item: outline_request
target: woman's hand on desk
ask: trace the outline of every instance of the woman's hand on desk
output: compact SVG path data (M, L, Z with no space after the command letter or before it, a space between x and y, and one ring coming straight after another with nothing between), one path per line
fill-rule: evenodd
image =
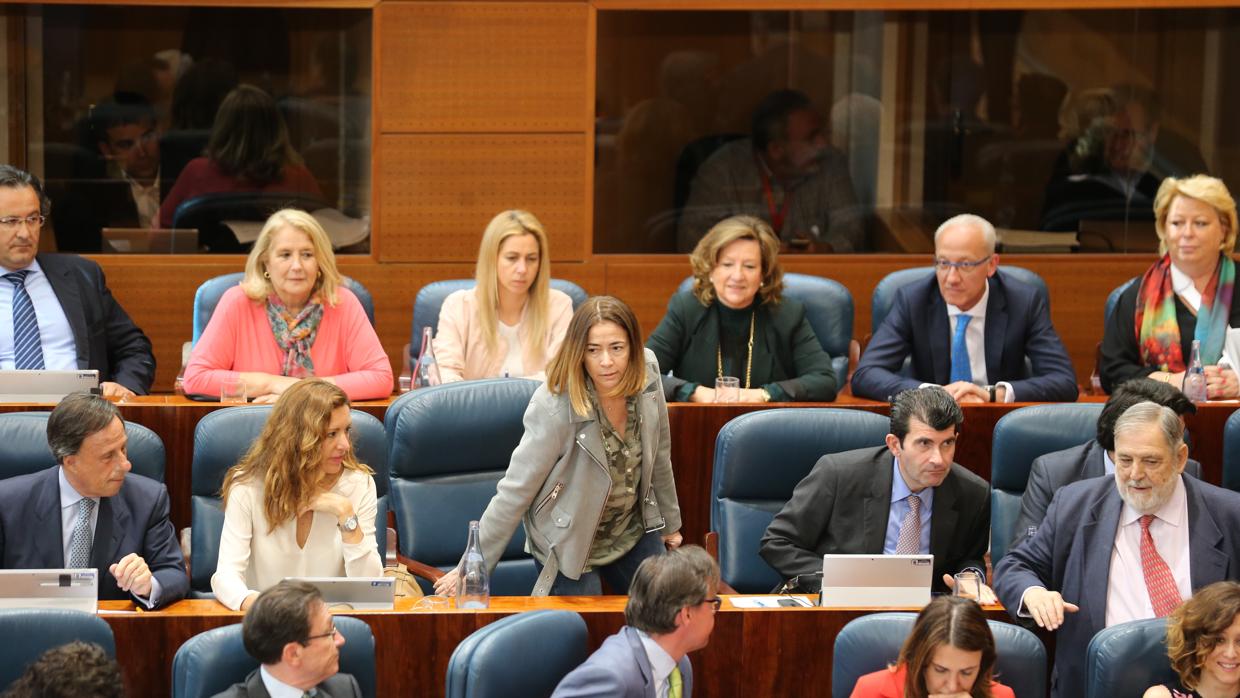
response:
M1240 397L1240 382L1235 371L1231 367L1211 365L1205 367L1205 372L1208 398L1214 400L1225 400Z
M452 597L456 595L457 586L459 581L459 568L453 568L444 574L444 575L434 582L434 590L437 595Z
M704 386L698 386L690 396L690 402L701 403L711 403L715 402L715 390Z

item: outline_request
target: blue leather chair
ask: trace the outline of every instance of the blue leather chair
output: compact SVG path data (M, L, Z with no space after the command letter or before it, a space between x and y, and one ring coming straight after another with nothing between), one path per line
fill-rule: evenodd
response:
M1096 438L1097 422L1103 407L1103 403L1061 403L1024 407L1003 415L992 432L991 497L991 557L994 564L1005 555L1015 533L1013 529L1019 514L1022 495L1025 491L1033 461L1043 455L1086 443Z
M206 327L222 295L229 289L239 284L244 276L244 272L236 272L211 278L201 284L195 293L193 309L193 330L191 343L196 344ZM348 277L343 277L344 284L357 296L365 311L373 327L375 323L375 314L373 298L368 290L360 283Z
M832 694L837 698L848 698L860 676L882 669L897 660L900 649L913 626L917 615L913 613L878 613L857 618L845 625L836 638L833 651L832 680ZM1017 698L1044 698L1047 693L1047 654L1042 642L1030 631L1018 626L993 620L987 620L996 644L996 679L1013 689ZM1140 695L1129 692L1112 695Z
M287 191L232 191L205 193L187 199L179 204L173 214L173 230L198 229L198 243L207 247L213 252L247 252L251 243L240 243L234 233L224 222L238 220L262 224L277 210L291 208L312 212L331 207L318 195L307 192Z
M228 689L231 685L243 682L248 674L259 667L259 662L248 654L243 645L241 623L212 629L191 637L177 650L173 660L173 698L208 698ZM364 622L354 617L335 615L332 620L346 641L340 649L339 664L341 672L354 675L364 696L374 696L376 690L375 643L371 628Z
M445 384L408 392L392 403L384 416L388 438L392 501L401 555L444 570L456 566L466 546L469 521L479 519L493 495L523 434L523 415L539 382L522 379L493 379ZM529 595L537 576L532 557L524 552L524 528L518 525L490 580L492 595Z
M475 285L475 279L453 279L433 282L419 289L415 298L409 349L409 355L416 359L420 351L423 328L430 327L433 333L437 332L440 309L447 296L456 291L470 289ZM561 279L551 279L550 287L563 292L571 298L574 310L580 306L590 295L575 283Z
M74 641L82 641L100 645L111 658L116 656L114 636L110 626L99 616L79 611L44 609L0 609L0 637L5 638L5 650L0 653L0 690L5 689L25 671L26 667L49 649Z
M1104 316L1104 327L1105 327L1116 306L1121 295L1130 287L1134 284L1139 282L1141 277L1134 277L1118 286L1109 293L1105 303Z
M1123 623L1100 630L1087 645L1087 666L1085 694L1088 698L1110 698L1114 696L1140 696L1148 687L1159 684L1178 682L1178 677L1170 665L1166 645L1166 618L1154 618Z
M806 316L824 350L832 359L832 366L838 381L841 385L849 374L849 347L852 337L854 310L854 300L848 289L838 282L824 277L794 273L784 273L784 295L796 300L805 306ZM693 287L693 276L683 280L676 291L681 292L691 291Z
M1232 412L1224 426L1223 444L1222 486L1235 491L1240 491L1240 412Z
M722 579L740 593L767 593L782 583L780 575L759 556L760 540L771 521L790 498L795 488L822 455L883 444L889 429L889 418L875 413L834 408L784 408L746 413L728 422L720 431L716 441L712 485L711 530L719 534L719 557Z
M871 333L875 333L890 310L897 291L903 286L925 278L934 274L934 267L915 267L896 271L887 275L877 284L872 295L871 318ZM1004 279L1011 279L1041 288L1046 295L1049 308L1049 292L1043 279L1037 273L1022 267L1003 264L997 269Z
M202 417L195 430L193 460L191 471L191 593L196 597L210 598L210 579L216 568L224 518L223 504L219 495L226 471L238 462L261 432L271 410L272 405L246 405L216 410ZM357 459L373 469L377 495L376 536L379 555L382 559L386 553L388 475L386 439L382 424L373 416L355 409L351 412L354 449Z
M588 657L588 635L585 622L578 613L562 610L540 610L510 615L477 630L464 639L452 653L446 676L446 698L507 698L512 695L527 698L548 698L559 682Z
M47 443L47 423L50 412L46 411L0 413L0 440L4 445L4 455L0 460L0 479L36 472L58 464ZM158 435L145 426L132 422L126 422L127 454L132 466L131 472L162 482L164 478L165 464L165 448Z

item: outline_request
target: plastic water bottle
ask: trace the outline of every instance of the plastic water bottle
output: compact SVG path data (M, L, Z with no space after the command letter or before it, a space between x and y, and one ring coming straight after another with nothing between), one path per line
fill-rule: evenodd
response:
M1205 402L1207 398L1206 378L1200 356L1200 340L1193 340L1192 345L1190 362L1185 374L1182 391L1193 403Z
M437 385L441 382L434 354L432 342L432 331L429 326L423 328L423 334L420 352L414 370L414 389Z
M479 539L479 521L470 521L467 547L458 566L459 576L456 598L456 608L461 609L484 609L489 607L490 595L488 569L481 550Z

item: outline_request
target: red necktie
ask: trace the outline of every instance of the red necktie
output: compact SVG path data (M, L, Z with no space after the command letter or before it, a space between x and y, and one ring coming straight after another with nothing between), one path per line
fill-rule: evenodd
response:
M1144 577L1147 589L1156 617L1164 617L1170 614L1181 602L1180 594L1170 569L1166 562L1158 553L1148 527L1155 517L1151 515L1142 515L1139 521L1141 528L1140 554Z

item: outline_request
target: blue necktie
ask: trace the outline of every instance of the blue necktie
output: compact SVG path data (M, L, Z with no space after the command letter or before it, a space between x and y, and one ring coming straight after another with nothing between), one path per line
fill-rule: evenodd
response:
M951 367L950 382L954 383L959 381L972 382L972 374L969 355L966 340L966 332L971 316L961 313L957 318L957 323L951 351Z
M14 288L12 306L15 368L19 370L40 370L45 368L43 353L34 305L24 286L25 277L31 272L24 270L3 275L4 279L12 283Z

